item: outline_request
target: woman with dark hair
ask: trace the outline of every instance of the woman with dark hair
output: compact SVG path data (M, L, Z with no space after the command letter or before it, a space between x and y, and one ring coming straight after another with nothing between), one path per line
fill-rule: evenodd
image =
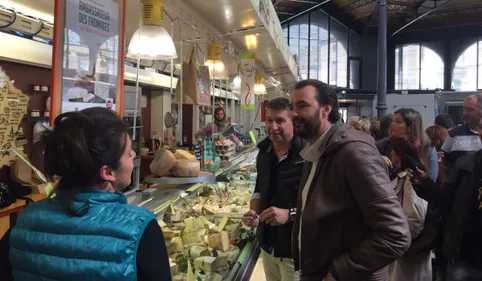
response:
M104 108L91 108L76 112L64 113L56 118L54 130L45 134L45 173L50 179L60 177L55 189L56 197L29 205L19 216L16 223L2 239L0 245L0 271L3 280L107 280L171 280L167 251L163 235L154 215L148 210L127 204L127 199L121 190L130 183L135 153L132 149L127 126L115 113Z
M442 183L444 182L446 173L444 162L443 160L444 154L441 149L442 146L448 136L448 130L443 127L438 125L435 125L430 127L425 130L431 142L431 146L436 149L438 157L439 168L439 172L437 180L437 182Z
M404 135L405 136L393 137L389 140L393 148L391 160L394 168L391 174L392 184L401 204L408 221L411 235L413 241L423 232L428 207L428 203L417 195L412 185L409 170L414 171L421 170L426 171L428 166L423 147L421 141L414 136ZM394 262L390 268L390 281L432 281L431 252L426 251L405 256Z
M436 182L438 175L439 169L437 152L430 144L430 140L427 136L423 128L423 124L422 117L418 111L410 108L403 108L396 111L391 124L390 135L386 142L377 146L381 154L391 160L391 152L393 149L391 146L391 137L399 137L405 135L410 135L415 137L421 141L425 156L427 160L427 173L430 179Z

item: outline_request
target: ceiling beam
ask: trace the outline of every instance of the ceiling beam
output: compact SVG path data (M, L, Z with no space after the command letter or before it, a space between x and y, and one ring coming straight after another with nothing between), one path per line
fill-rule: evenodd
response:
M341 14L343 14L351 12L351 11L378 1L379 0L356 0L347 4L339 6L338 7L345 10L346 11Z

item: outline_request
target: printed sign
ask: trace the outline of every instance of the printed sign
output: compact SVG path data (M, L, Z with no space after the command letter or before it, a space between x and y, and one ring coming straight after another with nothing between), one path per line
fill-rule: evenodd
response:
M250 111L255 110L255 95L254 91L255 79L255 52L247 52L241 55L241 64L240 69L241 83L240 92L241 109L243 110Z
M62 112L74 111L92 107L109 107L115 110L118 77L119 47L119 4L110 0L66 0L66 12L63 71L62 84Z

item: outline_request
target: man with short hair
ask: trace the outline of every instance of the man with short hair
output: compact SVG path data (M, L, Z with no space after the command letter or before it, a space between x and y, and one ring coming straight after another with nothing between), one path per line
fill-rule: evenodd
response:
M465 99L463 105L463 116L465 123L464 125L456 127L449 132L449 135L440 149L444 152L444 157L446 165L449 169L453 167L459 158L469 154L473 154L481 149L482 149L482 143L479 131L479 123L482 118L482 94L478 94L472 95Z
M436 116L435 121L435 125L438 125L448 130L449 131L453 129L454 125L453 121L450 115L446 114L440 114Z
M293 231L293 252L296 268L301 270L301 281L335 281L388 281L388 265L403 255L410 245L410 233L407 221L390 181L386 164L378 152L372 137L341 123L337 94L330 86L317 80L305 80L297 83L290 102L295 133L310 142L301 153L306 162L301 180L296 219Z
M304 161L299 154L305 145L304 140L298 137L294 137L292 120L290 119L289 102L286 98L277 98L268 103L266 111L266 126L268 137L257 146L260 150L257 159L257 178L255 190L250 205L250 210L243 220L246 225L253 227L258 227L257 234L262 250L261 255L263 262L265 274L268 281L299 281L299 273L295 271L291 245L291 237L294 219L296 214L296 208L299 184Z

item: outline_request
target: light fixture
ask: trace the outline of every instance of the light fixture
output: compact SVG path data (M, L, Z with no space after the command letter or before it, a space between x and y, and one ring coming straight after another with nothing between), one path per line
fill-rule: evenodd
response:
M258 73L256 73L255 76L255 80L254 91L256 95L263 95L267 94L266 88L262 81L263 79L262 75Z
M127 53L127 58L135 58L139 55L140 59L153 60L164 60L177 58L177 52L173 41L168 32L164 29L163 24L164 9L163 6L163 0L142 0L142 26L135 32L130 41Z
M237 75L233 80L232 84L233 88L238 89L240 88L241 84L241 79L239 75Z
M208 54L207 58L208 58L205 62L205 66L209 66L210 75L210 79L213 80L226 80L228 79L227 70L224 64L221 59L221 44L209 43L208 46Z

